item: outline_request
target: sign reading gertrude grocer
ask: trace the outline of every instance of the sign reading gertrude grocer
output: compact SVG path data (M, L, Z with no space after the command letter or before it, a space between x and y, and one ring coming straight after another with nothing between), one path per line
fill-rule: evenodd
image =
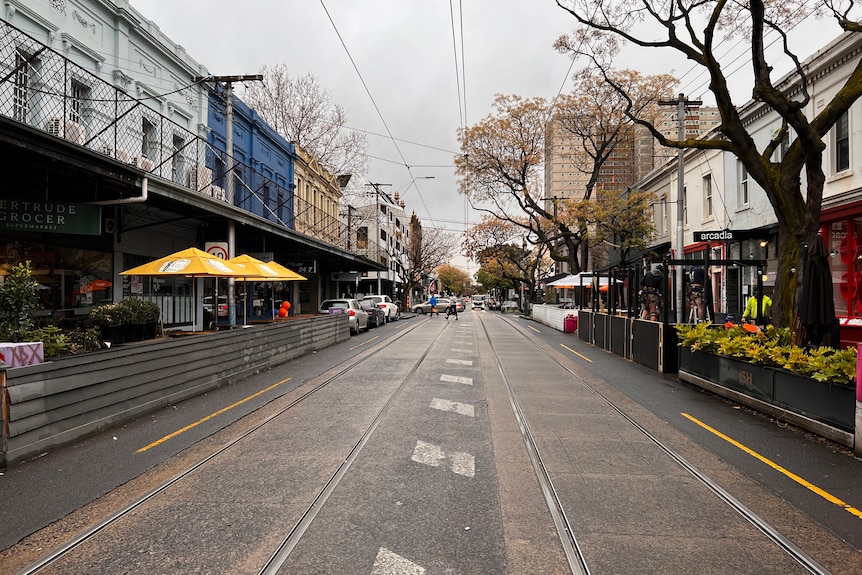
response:
M6 199L0 199L0 230L73 234L84 235L101 235L101 207L97 205L68 203L37 202L24 200Z

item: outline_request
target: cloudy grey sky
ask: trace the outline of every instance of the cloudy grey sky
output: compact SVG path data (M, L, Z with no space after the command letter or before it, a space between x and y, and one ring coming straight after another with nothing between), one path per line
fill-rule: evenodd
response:
M425 225L460 231L479 220L457 193L452 159L458 151L456 131L461 124L473 125L489 114L495 93L552 99L563 88L571 62L551 48L556 37L572 30L573 20L551 0L244 0L130 0L133 6L214 75L254 74L264 65L286 64L293 77L311 73L347 113L349 127L366 132L369 145L368 179L402 192L409 212L415 211ZM681 90L708 103L705 81L683 73L691 67L681 60L671 61L651 49L626 53L625 65L647 73L674 72L685 80ZM824 44L838 33L830 22L829 34L819 37ZM411 185L412 178L431 176L435 179L421 179ZM728 61L735 56L728 45Z

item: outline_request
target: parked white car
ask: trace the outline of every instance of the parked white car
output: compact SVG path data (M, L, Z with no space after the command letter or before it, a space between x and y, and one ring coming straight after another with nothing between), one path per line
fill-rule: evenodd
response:
M385 318L385 322L397 321L400 317L400 310L397 304L387 295L368 295L363 297L361 301L370 301L375 303L379 307L384 310Z

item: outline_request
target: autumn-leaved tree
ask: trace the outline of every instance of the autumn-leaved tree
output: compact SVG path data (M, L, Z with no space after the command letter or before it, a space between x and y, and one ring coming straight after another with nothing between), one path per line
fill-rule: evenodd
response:
M459 296L464 294L470 284L470 277L465 271L450 264L444 264L439 266L435 270L439 281L442 292L451 293Z
M626 262L631 251L647 249L656 233L651 206L658 201L655 193L634 189L625 191L613 190L603 190L599 199L591 204L592 209L588 217L594 224L593 240L609 245L618 251L620 262Z
M285 63L272 66L263 66L260 73L264 76L263 82L244 83L243 100L251 107L274 129L289 141L297 144L310 153L333 175L365 173L367 144L364 134L346 129L346 114L344 108L332 102L332 95L320 86L316 77L310 74L300 77L291 76Z
M526 286L528 293L534 293L539 280L550 272L552 268L545 245L540 243L534 245L534 239L529 239L523 235L523 226L485 214L482 221L467 230L462 244L466 255L480 263L480 277L478 281L487 289L502 287L519 289L522 281Z
M606 84L603 75L586 72L576 75L572 92L561 96L553 106L540 98L526 99L519 96L496 96L494 112L477 124L459 132L462 154L455 159L461 192L467 195L474 208L521 228L521 235L529 237L555 261L564 262L572 273L579 273L587 263L585 257L579 254L579 248L586 246L591 230L586 214L596 186L601 183L603 189L621 191L633 182L633 123L625 113L629 102ZM581 174L572 190L561 190L559 196L543 197L543 193L546 135L568 140L566 156L559 159ZM628 70L616 73L617 81L636 94L634 108L642 111L654 110L656 101L676 81L671 75L647 76ZM627 155L625 170L610 171L609 163L623 153Z
M676 51L709 77L709 88L720 114L719 138L668 139L649 118L639 117L632 107L627 108L631 119L646 127L664 147L723 150L737 157L751 178L763 189L774 210L778 225L776 292L772 314L777 325L791 325L801 276L802 245L813 242L818 229L825 176L823 168L824 137L862 93L862 59L843 84L812 113L807 113L812 96L810 71L789 48L788 32L796 20L815 11L834 17L835 31L862 32L859 17L861 9L854 0L748 0L744 2L715 1L617 0L557 0L557 4L575 19L576 32L556 40L557 49L574 57L584 57L605 75L607 81L625 95L625 87L613 81L613 59L622 45L632 45L645 49L655 49L655 57L661 57L662 49ZM746 92L783 120L770 139L758 145L739 112L728 84L729 69L720 60L723 51L718 45L734 35L750 46L751 89ZM773 67L767 58L768 34L776 34L785 53L795 65L790 80L798 82L798 91L788 91L772 77ZM780 158L775 153L787 138L791 144Z
M610 214L619 214L609 202L610 198L621 198L620 194L633 185L638 179L652 168L652 157L642 157L636 152L634 125L626 113L630 107L640 117L653 119L658 112L657 102L668 95L678 80L670 74L648 76L633 70L616 71L613 77L616 84L625 87L625 96L617 90L595 68L589 67L574 73L571 92L560 95L553 110L552 134L566 144L555 149L556 161L564 164L579 175L580 188L571 190L561 190L561 198L591 200L598 188L606 197L601 201L612 208L603 211ZM588 248L596 242L581 242L581 267L588 267ZM579 223L578 229L587 230L587 221L583 218ZM566 217L564 212L556 214L557 218ZM633 213L623 208L622 213L628 215ZM574 210L583 215L580 207Z

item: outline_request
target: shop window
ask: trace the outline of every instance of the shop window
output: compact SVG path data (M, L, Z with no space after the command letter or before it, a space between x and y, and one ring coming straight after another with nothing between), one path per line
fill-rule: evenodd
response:
M829 261L833 279L833 297L836 315L840 317L862 317L862 285L858 282L862 272L862 256L859 243L862 236L862 218L851 219L832 222L827 225L828 235L828 248L830 256Z

